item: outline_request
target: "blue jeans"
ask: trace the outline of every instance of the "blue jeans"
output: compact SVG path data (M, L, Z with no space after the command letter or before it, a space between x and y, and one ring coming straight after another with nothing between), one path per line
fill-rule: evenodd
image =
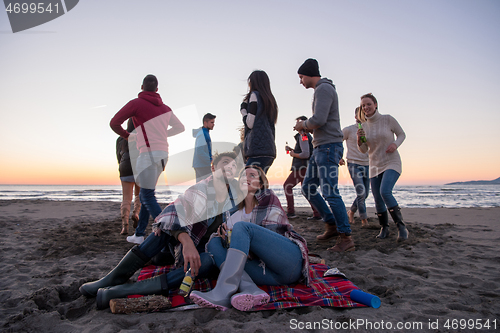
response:
M151 258L158 254L163 248L167 246L171 238L171 236L163 232L161 232L160 236L157 236L152 232L139 247L139 250L147 257ZM216 266L212 257L209 253L203 252L200 255L201 264L197 278L207 277ZM167 273L167 281L169 289L175 289L179 287L184 277L185 273L183 267L181 267Z
M348 169L356 191L356 197L350 209L352 212L356 212L359 208L359 214L361 219L367 219L366 207L365 200L369 194L370 183L369 174L369 166L365 166L353 163L348 163Z
M289 239L275 232L260 226L247 222L239 222L234 225L232 232L230 247L241 251L247 254L251 252L253 256L253 260L247 260L245 266L245 270L257 285L285 285L297 282L302 276L303 259L299 246ZM207 246L208 251L212 254L218 268L226 259L227 250L222 244L222 239L214 236Z
M325 222L329 224L336 224L339 232L350 235L351 231L348 220L346 208L338 189L338 164L343 154L343 146L341 142L321 145L314 149L308 165L305 178L302 185L302 191L307 200L313 205L320 214ZM318 194L317 188L321 186L322 197ZM328 202L330 209L326 204Z
M370 179L372 189L372 193L374 197L376 209L377 213L381 213L386 212L388 208L392 208L398 205L398 204L392 193L395 184L399 178L400 174L394 170L390 169Z
M161 173L162 173L166 165L167 159L161 159L159 162L152 163L141 172L137 177L138 183L141 187L139 195L141 206L138 223L135 233L136 236L145 236L145 232L151 215L155 219L160 214L162 210L156 199L155 192L155 186ZM141 153L137 163L139 164L143 156ZM143 188L142 184L146 185Z
M262 168L266 175L268 170L271 166L275 158L273 157L251 157L247 159L246 166L251 165L256 165Z

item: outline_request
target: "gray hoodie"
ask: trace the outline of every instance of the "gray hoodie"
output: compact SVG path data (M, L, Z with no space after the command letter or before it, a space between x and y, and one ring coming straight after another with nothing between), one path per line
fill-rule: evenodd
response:
M313 116L307 120L307 126L309 129L313 129L313 146L316 147L320 145L332 143L343 142L343 133L341 128L338 101L338 96L335 87L330 79L322 78L318 82L315 88L312 107Z

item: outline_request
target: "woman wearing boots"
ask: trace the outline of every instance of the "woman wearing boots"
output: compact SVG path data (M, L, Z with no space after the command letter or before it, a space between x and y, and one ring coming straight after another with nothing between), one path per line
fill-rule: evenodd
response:
M135 182L132 168L130 158L128 143L126 139L119 137L116 143L116 152L119 165L119 171L122 189L121 217L122 221L122 226L121 235L128 235L129 218L132 198L135 193L134 204L134 208L132 214L132 219L134 222L134 228L136 228L139 218L139 214L141 207L139 196L140 187ZM127 127L127 132L131 133L135 129L131 118L128 120Z
M142 295L165 294L172 289L177 289L180 285L188 268L190 268L193 275L197 277L207 277L215 267L211 255L205 252L205 245L211 235L229 216L229 210L237 208L237 202L231 193L236 193L238 185L234 177L236 173L235 153L230 152L214 155L212 170L213 175L192 186L181 195L158 216L153 227L153 232L140 245L133 248L128 252L113 270L99 280L83 284L79 290L85 297L96 297L98 310L109 307L109 301L114 298L120 298L136 294ZM177 270L135 283L126 283L131 276L139 269L143 267L156 255L166 246L175 248Z
M406 137L403 130L395 118L389 115L383 115L378 112L378 106L377 99L371 94L366 94L361 97L361 108L367 120L363 125L363 129L357 130L358 146L360 151L364 153L368 151L370 168L369 172L371 185L381 229L376 238L385 239L389 233L388 216L387 209L398 228L398 235L397 240L400 241L407 239L409 233L404 223L400 209L397 202L392 193L393 188L401 173L402 169L401 159L397 149L402 143ZM362 137L366 137L366 142L362 142Z
M207 251L211 253L220 271L216 286L212 291L206 293L193 291L190 296L197 304L222 310L227 310L231 305L239 310L246 311L257 305L267 303L270 297L255 285L285 285L295 283L301 280L308 284L308 258L306 241L301 236L294 232L278 199L272 190L268 190L268 181L262 169L254 165L248 165L240 178L240 188L246 195L237 212L232 215L227 224L223 224L219 230L217 237L212 237L207 246ZM227 240L225 234L232 224L232 230L228 249L226 248Z

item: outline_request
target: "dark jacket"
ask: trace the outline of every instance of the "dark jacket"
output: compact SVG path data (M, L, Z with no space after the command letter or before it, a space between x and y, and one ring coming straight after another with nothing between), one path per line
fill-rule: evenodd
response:
M116 142L116 153L119 165L119 171L120 177L125 177L133 175L133 170L131 165L129 149L127 140L120 136ZM135 128L133 124L132 119L129 119L127 126L127 133L131 133Z
M244 150L246 158L263 156L276 158L275 131L275 126L265 114L263 102L258 92L254 91L257 97L257 112L255 116L254 124L252 129L248 128L245 123L245 139Z
M301 169L302 168L307 168L308 162L313 152L312 137L309 133L307 133L309 148L309 157L306 159L302 159L295 157L293 157L291 170L289 171L297 171ZM296 141L296 143L295 147L293 151L298 154L302 153L302 150L300 146L300 140L302 140L302 136L298 132L294 137Z

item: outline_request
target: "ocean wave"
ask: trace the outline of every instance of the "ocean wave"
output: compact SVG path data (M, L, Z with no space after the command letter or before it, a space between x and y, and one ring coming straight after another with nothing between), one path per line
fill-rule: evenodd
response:
M395 188L394 194L401 207L422 208L436 208L440 207L449 208L482 207L500 207L500 187L482 186L468 186L452 188L440 186L400 186ZM87 185L75 186L54 186L44 185L39 186L33 185L29 186L17 185L0 185L0 200L17 200L21 199L87 201L107 201L120 202L122 198L121 186L91 186ZM156 195L159 202L163 203L172 202L189 187L179 185L168 187L159 185L156 189ZM353 186L340 185L339 190L345 204L349 207L356 198L356 194ZM295 207L310 207L309 203L302 194L299 186L293 188ZM286 200L282 185L273 185L271 187L281 201L282 206L286 208ZM370 192L366 202L367 207L375 207L373 196Z

